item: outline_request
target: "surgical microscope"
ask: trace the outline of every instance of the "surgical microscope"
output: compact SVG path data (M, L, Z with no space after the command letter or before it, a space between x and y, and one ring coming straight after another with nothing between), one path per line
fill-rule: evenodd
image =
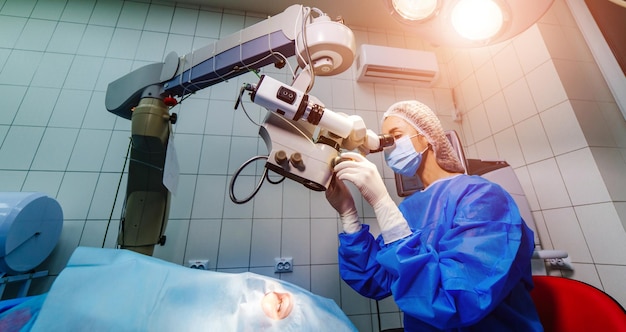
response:
M363 155L393 144L393 138L375 133L365 127L362 117L335 112L325 107L321 101L309 94L316 76L336 75L348 69L353 63L356 46L353 32L339 19L334 21L317 8L293 5L278 14L206 46L181 56L171 51L162 62L150 64L135 70L110 83L106 92L105 105L108 111L131 121L131 138L127 188L118 238L119 247L152 256L156 244L164 245L170 202L170 192L163 183L164 168L170 134L177 117L171 110L179 101L200 90L270 64L282 69L289 57L296 55L299 70L289 85L263 74L257 83L247 83L242 86L235 107L240 104L242 95L247 91L252 102L269 110L259 132L270 152L266 159L265 168L317 191L325 191L331 180L333 167L340 159L340 150L359 150Z

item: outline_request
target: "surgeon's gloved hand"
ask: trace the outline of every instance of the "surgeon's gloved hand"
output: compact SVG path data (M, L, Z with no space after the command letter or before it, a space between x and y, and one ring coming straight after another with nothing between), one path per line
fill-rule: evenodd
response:
M383 181L375 165L358 153L350 152L342 153L341 157L346 160L336 165L334 169L337 179L342 180L346 180L354 183L368 203L373 207L381 230L381 233L385 243L390 243L410 235L411 231L406 220L388 193Z
M336 178L334 173L333 177L329 186L325 193L327 200L335 210L339 213L344 232L350 234L358 232L361 228L361 223L358 218L358 213L354 201L350 192L344 183Z

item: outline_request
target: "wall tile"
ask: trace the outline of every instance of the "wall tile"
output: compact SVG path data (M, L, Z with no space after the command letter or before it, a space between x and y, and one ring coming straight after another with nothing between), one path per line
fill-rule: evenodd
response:
M226 136L205 135L203 140L200 163L199 172L202 174L227 174L228 164L228 156L230 152L230 138Z
M542 211L549 234L550 238L555 250L562 250L566 251L573 262L582 263L592 263L592 258L589 249L587 246L586 239L573 208L570 207L566 208L546 210Z
M65 171L70 159L74 145L78 136L79 129L53 128L47 128L44 133L43 137L31 166L31 170L48 170Z
M45 53L39 65L30 86L61 88L69 71L73 59L73 55L69 55L49 53Z
M185 250L185 264L188 260L195 259L209 259L209 269L214 270L216 265L220 238L221 225L222 221L219 219L195 219L189 221L189 232L187 242L187 246Z
M252 220L245 220L232 219L228 220L223 220L222 229L217 265L218 268L225 268L248 267L250 262L250 251L252 224Z
M198 174L198 170L202 140L203 139L201 135L177 134L174 138L174 144L176 148L178 158L178 162L180 166L180 173Z
M171 23L173 17L174 7L161 5L156 3L152 3L149 8L148 12L144 26L144 30L150 31L165 32L169 32Z
M68 260L80 242L80 238L84 227L85 221L77 221L64 219L63 226L59 240L56 246L49 256L39 267L47 269L50 275L58 275L62 269L66 266Z
M195 35L198 36L212 38L219 38L220 26L222 19L222 15L223 14L209 11L199 11L198 21L196 25Z
M310 253L311 264L336 264L338 261L337 255L338 241L338 227L340 227L340 223L337 218L319 218L311 221L310 234L311 249Z
M103 107L105 104L105 92L94 91L90 100L89 104L87 108L84 112L85 114L83 119L82 128L112 130L114 127L116 118L113 114L109 112Z
M494 55L493 60L494 65L497 76L502 87L505 87L514 82L520 79L523 75L522 68L516 54L514 46L511 44L507 44L501 51Z
M234 15L225 13L223 16L222 23L220 27L220 33L219 38L223 38L227 36L237 32L243 28L244 28L244 17L238 15Z
M97 171L101 170L102 165L106 151L112 132L104 130L93 130L83 129L80 132L72 153L67 169L74 171Z
M145 3L131 2L124 2L123 6L116 25L119 28L123 28L136 29L141 30L144 26L144 25L149 7L149 4Z
M174 219L168 221L167 228L165 233L166 237L165 245L155 245L154 250L154 257L162 259L166 261L181 265L184 265L184 254L187 240L189 224L189 220L178 220Z
M193 35L195 31L198 14L198 10L189 9L181 7L177 7L174 12L170 29L170 33L185 35Z
M71 22L78 23L87 23L92 13L95 6L96 0L68 0L61 17L61 21Z
M264 184L255 196L254 201L254 210L253 214L255 218L282 218L282 213L284 201L284 196L289 194L283 191L283 184L273 185L266 183Z
M481 67L476 71L476 78L478 82L479 87L482 98L483 101L491 97L497 92L501 90L500 82L499 82L494 63L490 60Z
M495 133L499 132L503 130L512 126L512 121L505 101L504 96L500 91L488 99L484 101L484 106L485 110L491 130Z
M592 82L585 77L584 70L581 70L583 63L576 61L557 59L553 59L554 66L565 91L567 95L570 99L583 100L594 100Z
M27 92L13 121L13 125L40 126L45 126L52 112L52 108L59 92L59 89L43 88L31 87ZM41 101L50 101L49 103L43 102Z
M37 51L44 51L49 42L56 25L56 22L47 20L29 19L26 23L15 46L15 48L19 49Z
M85 220L90 206L98 178L98 173L78 172L66 172L63 179L57 198L58 202L62 206L64 214L64 227L69 220Z
M134 59L154 62L161 62L165 56L164 51L168 36L166 33L146 31L143 31L140 38L136 54Z
M610 203L601 203L574 207L582 229L595 263L600 264L626 265L626 236L614 206Z
M56 0L54 1L38 1L33 10L30 17L35 18L51 20L59 20L60 17L66 4L66 0Z
M176 193L171 195L170 214L170 218L175 219L183 219L191 217L192 207L194 203L194 193L196 189L198 176L194 175L180 175L179 178L178 189ZM206 200L201 202L199 206L208 206L207 201L211 204L215 204L217 203ZM202 193L205 188L199 188L201 193Z
M97 181L92 201L90 205L87 218L90 219L109 219L107 218L117 219L121 216L122 208L124 204L126 186L118 188L118 184L120 183L120 174L110 173L101 173Z
M623 282L626 278L626 267L622 266L606 265L598 265L597 267L598 273L600 277L604 291L611 296L620 303L622 307L626 307L626 289Z
M94 87L103 62L103 58L87 56L76 56L73 62L67 77L65 81L64 88L68 89L87 90L93 90Z
M113 131L108 145L103 164L102 169L103 172L112 172L117 173L127 171L129 162L126 162L126 159L130 142L131 133L128 131Z
M23 187L18 191L34 191L41 192L45 193L51 197L56 197L60 187L63 178L64 172L56 172L38 171L30 170L27 175L24 171L25 180L18 176L17 179L24 180Z
M460 87L462 91L464 103L466 108L470 110L479 105L482 101L480 91L476 77L477 76L471 75L466 79L461 82Z
M285 257L281 251L281 237L283 236L281 226L281 221L278 219L253 219L252 226L251 248L255 248L250 251L250 266L256 267L269 266L273 266L275 256L276 257Z
M223 176L200 175L197 179L195 193L193 201L192 218L198 218L202 219L213 218L218 218L222 216L226 185L226 178Z
M0 148L0 169L26 170L29 169L41 140L45 128L37 127L11 126Z
M526 161L528 163L539 161L551 157L553 153L539 117L540 116L535 116L515 125L515 130Z
M539 66L534 70L526 75L529 87L537 108L540 112L566 100L567 96L558 74L553 63L549 61Z
M311 245L311 220L308 218L294 219L296 218L283 218L282 223L282 227L280 257L292 257L293 259L294 269L304 265L311 265L311 254L312 250Z
M596 265L587 263L572 263L573 271L569 271L565 273L561 273L556 276L562 275L566 277L581 281L591 285L599 289L603 288L602 284L600 280Z
M0 189L3 191L21 191L25 180L28 173L27 171L20 171L0 170Z
M482 140L486 138L492 134L487 115L484 108L482 104L472 109L466 114L466 119L469 120L470 125L474 139L477 142Z
M84 55L99 56L103 56L107 51L115 30L110 27L106 27L90 25L87 25L79 45L78 46L77 54Z
M133 59L135 55L140 38L141 32L137 30L119 28L115 28L107 53L108 57L116 58L129 59Z
M616 147L622 148L626 148L626 122L622 121L623 117L619 109L615 103L599 103L599 107L604 117L606 125L611 133L616 144Z
M541 209L547 209L564 207L573 205L571 204L565 185L561 176L555 160L551 158L540 162L528 165L529 173L534 187L536 191L537 196Z
M533 25L527 30L515 38L512 42L524 73L528 73L532 71L536 68L550 59L550 55L542 38L537 25Z
M29 85L36 71L36 69L42 57L42 53L40 52L13 50L6 62L4 67L0 73L0 84L21 85L25 86Z
M624 171L626 168L626 162L620 150L612 148L592 148L591 150L593 157L602 177L604 184L610 195L610 199L613 201L626 201L626 174Z
M26 0L22 1L18 0L7 0L3 7L1 9L0 14L7 15L27 17L31 14L34 8L37 1L35 0Z
M89 21L90 24L95 25L109 26L113 27L117 24L121 10L123 5L123 1L117 0L110 1L97 1Z
M283 218L310 218L310 190L305 188L303 185L295 181L287 179L284 183L283 191L290 193L289 195L285 195L283 199L282 210L282 214Z
M476 143L476 149L478 153L479 158L483 160L498 160L498 154L496 146L494 141L492 137L488 138Z
M330 299L334 300L337 304L341 303L340 296L340 279L337 265L311 265L311 275L316 276L311 281L311 292Z
M553 152L557 155L585 147L587 143L571 104L568 102L564 102L553 107L541 113L540 117Z
M0 98L6 102L0 109L0 124L4 124L8 125L12 124L19 107L25 95L26 95L27 87L23 86L2 85L0 89Z
M609 201L610 197L601 175L594 160L594 157L589 149L582 149L555 157L557 162L571 200L574 205L588 204Z
M525 79L519 79L503 89L503 93L508 107L511 118L514 124L518 123L536 114L537 114L537 109L529 89L528 84Z

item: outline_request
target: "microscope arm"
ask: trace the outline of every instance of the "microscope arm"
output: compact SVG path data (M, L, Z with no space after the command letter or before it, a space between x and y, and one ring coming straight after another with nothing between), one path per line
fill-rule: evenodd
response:
M152 256L156 244L165 244L164 232L168 221L170 192L163 184L163 173L172 123L177 119L169 113L170 107L177 103L173 96L183 97L194 92L272 63L284 64L287 57L298 54L298 64L303 70L291 85L295 88L307 86L306 92L310 89L313 75L331 75L342 72L351 66L356 48L353 32L341 23L330 21L327 16L316 9L295 5L279 14L204 47L179 57L173 52L167 55L163 62L151 64L138 69L110 83L106 91L105 104L108 111L131 121L132 140L125 202L118 240L120 247ZM314 19L310 14L315 11L320 15ZM296 137L303 141L309 138ZM320 163L320 167L325 166L325 161Z

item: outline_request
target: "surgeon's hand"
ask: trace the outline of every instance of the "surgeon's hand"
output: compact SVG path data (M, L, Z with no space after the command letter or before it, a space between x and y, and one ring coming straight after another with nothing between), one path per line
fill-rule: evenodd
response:
M378 171L376 166L360 154L352 152L342 153L341 158L346 160L336 165L334 169L338 180L346 180L354 183L361 193L363 197L374 209L381 231L385 244L390 243L410 235L411 231L406 220L388 193L381 176Z
M336 165L334 169L337 178L341 180L346 180L354 183L368 203L373 207L383 199L389 196L383 180L378 171L376 166L359 153L351 152L347 152L340 155L343 161Z
M334 173L329 187L325 192L327 200L335 210L339 213L344 232L350 234L357 232L361 229L361 223L358 218L358 215L353 198L349 190L343 182L335 177Z

